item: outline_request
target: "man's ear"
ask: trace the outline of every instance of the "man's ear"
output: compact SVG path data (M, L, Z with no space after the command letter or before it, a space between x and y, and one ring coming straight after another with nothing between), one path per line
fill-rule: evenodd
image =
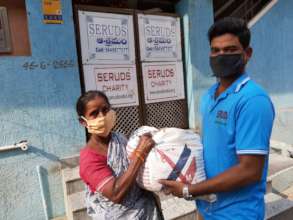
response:
M87 127L87 124L85 120L80 117L79 118L79 122L83 127Z
M253 52L253 49L251 47L247 47L249 48L245 49L245 63L247 64L249 60L252 56Z

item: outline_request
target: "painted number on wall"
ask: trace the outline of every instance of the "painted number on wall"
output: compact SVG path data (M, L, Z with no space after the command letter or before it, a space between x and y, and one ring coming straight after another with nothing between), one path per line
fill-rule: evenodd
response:
M59 69L72 68L75 66L75 62L72 60L55 60L51 61L44 61L38 62L34 61L26 62L21 66L26 70L36 70L38 69L45 70L49 68Z

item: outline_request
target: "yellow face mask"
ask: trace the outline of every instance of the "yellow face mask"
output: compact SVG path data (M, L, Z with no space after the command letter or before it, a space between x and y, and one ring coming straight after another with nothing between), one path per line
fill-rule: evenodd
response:
M82 116L81 117L87 124L86 129L87 127L88 132L92 134L96 134L99 136L103 137L107 137L113 128L115 124L116 120L116 112L113 110L108 111L105 116L100 113L95 119L89 120Z

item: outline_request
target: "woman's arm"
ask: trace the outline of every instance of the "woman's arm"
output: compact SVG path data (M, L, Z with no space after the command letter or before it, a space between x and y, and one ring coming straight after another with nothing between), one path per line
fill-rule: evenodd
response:
M119 177L115 178L114 178L104 185L100 190L104 196L111 200L112 202L117 203L121 203L123 199L127 193L129 189L134 182L137 176L138 171L141 166L142 165L145 158L151 149L154 145L154 141L152 139L150 135L145 135L141 136L140 141L135 153L130 160L130 164L128 168L124 174Z

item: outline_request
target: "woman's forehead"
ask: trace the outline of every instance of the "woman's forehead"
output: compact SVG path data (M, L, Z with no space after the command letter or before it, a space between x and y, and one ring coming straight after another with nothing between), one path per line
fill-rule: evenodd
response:
M102 107L108 105L108 104L104 98L99 96L96 97L88 102L86 106L87 110L89 108Z

